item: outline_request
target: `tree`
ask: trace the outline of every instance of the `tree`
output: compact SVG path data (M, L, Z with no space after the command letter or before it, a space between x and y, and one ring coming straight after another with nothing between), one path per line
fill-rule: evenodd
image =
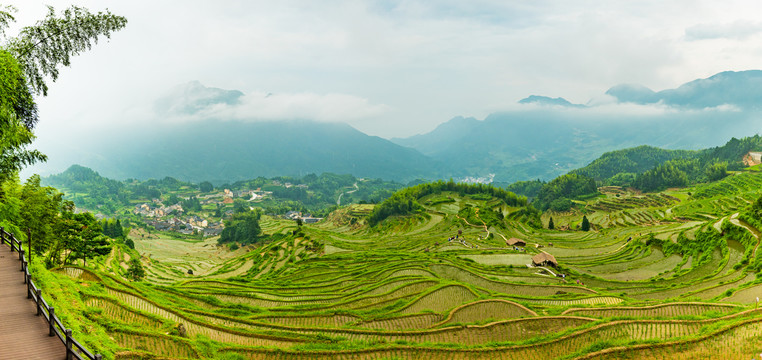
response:
M245 200L238 198L234 200L233 205L233 209L234 213L243 213L249 211L250 209L249 203Z
M549 230L553 230L555 228L554 221L552 217L550 217L548 224L548 228Z
M48 159L40 151L27 149L34 139L32 129L37 120L37 108L27 87L27 83L23 74L23 70L17 60L7 51L0 50L0 183L8 180L24 167Z
M256 209L234 214L230 219L225 221L225 228L222 232L218 242L220 244L235 242L235 243L248 244L256 242L261 233L261 229L259 223L261 213L259 209Z
M213 185L208 181L204 181L199 184L199 190L204 193L213 191Z
M705 174L709 181L716 181L722 179L728 175L727 171L728 163L726 162L718 162L720 163L715 163L707 166L706 171L705 169Z
M130 259L127 271L127 276L134 281L139 281L144 278L146 274L144 269L140 261L136 258L132 258Z
M590 224L586 216L583 215L583 217L580 229L583 231L589 231L590 229Z
M181 201L181 205L186 213L190 213L192 211L201 211L202 207L199 200L195 196L191 196L186 200Z
M32 237L32 248L34 252L40 254L46 251L54 241L53 230L53 224L57 221L59 213L63 208L65 203L63 199L63 195L53 188L40 186L40 179L39 175L34 175L27 180L22 189L20 199L21 206L19 216L20 220L19 224L22 230L30 229ZM25 234L26 230L21 232Z
M54 226L54 230L56 242L52 245L48 255L47 265L50 267L71 263L79 259L85 261L96 256L108 254L111 250L111 245L107 237L102 234L102 229L99 223L91 213L75 213L64 210Z

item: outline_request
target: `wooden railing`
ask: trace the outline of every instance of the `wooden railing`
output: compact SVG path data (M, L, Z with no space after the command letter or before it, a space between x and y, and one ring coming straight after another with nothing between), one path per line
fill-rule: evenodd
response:
M71 329L66 329L60 320L55 314L55 309L46 302L42 295L42 291L34 284L28 268L28 262L21 241L17 240L13 234L6 232L4 228L0 227L0 244L8 243L11 252L18 252L21 266L20 269L24 274L24 282L27 286L27 298L31 299L36 303L37 313L38 316L42 315L49 324L49 336L56 336L64 343L66 350L66 359L71 360L75 359L80 360L101 360L102 357L99 353L94 355L89 351L73 337Z

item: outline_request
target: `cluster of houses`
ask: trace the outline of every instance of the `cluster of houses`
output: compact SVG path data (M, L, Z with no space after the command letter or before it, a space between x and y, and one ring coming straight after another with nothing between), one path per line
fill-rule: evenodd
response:
M196 215L183 217L184 211L182 205L178 204L168 206L164 206L158 199L154 199L151 203L145 203L135 206L133 213L151 219L146 221L146 224L151 226L160 231L173 231L188 235L202 233L206 236L215 236L220 234L224 228L223 222L211 222Z
M311 223L315 223L321 220L322 220L322 218L314 217L310 214L302 214L301 212L293 211L289 211L285 215L281 216L285 219L294 220L301 219L303 223L307 224Z
M184 234L194 234L202 233L206 236L219 236L224 228L223 222L211 222L198 216L182 217L185 212L181 204L166 206L158 199L153 199L152 202L136 205L133 210L134 214L150 219L145 223L160 231L172 231ZM272 196L272 192L258 188L254 190L245 190L235 191L228 189L216 193L197 196L201 205L215 204L223 206L234 202L233 198L241 198L251 201L260 200ZM303 223L315 223L323 219L310 215L294 211L290 211L282 217L293 220L301 219ZM295 185L290 183L281 184L273 180L274 185L289 187L307 188L307 185L299 184ZM231 215L233 210L227 210L224 215Z
M177 204L169 206L165 206L155 198L152 203L145 203L135 206L133 213L145 217L162 217L174 214L177 215L182 215L184 212L184 210L180 204Z
M213 236L220 235L225 226L220 222L209 223L208 221L197 216L191 216L184 219L173 217L166 220L150 220L145 223L160 231L173 231L188 235L196 233L202 233L206 236Z

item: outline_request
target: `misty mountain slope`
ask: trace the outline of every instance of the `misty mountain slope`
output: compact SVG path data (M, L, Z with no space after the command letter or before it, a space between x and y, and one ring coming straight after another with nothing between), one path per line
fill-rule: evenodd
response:
M619 101L640 104L664 103L662 104L698 109L728 105L732 105L745 109L762 109L762 70L748 70L738 72L730 71L722 72L705 79L698 79L684 84L675 89L671 89L655 92L641 85L618 85L608 90L606 94L613 96Z
M586 165L608 151L646 145L669 149L698 149L721 145L731 138L752 135L762 131L762 115L752 106L754 97L762 100L762 87L754 88L755 84L762 79L762 71L723 72L707 79L701 79L683 85L676 89L654 92L642 86L622 85L611 88L608 94L623 102L659 105L618 105L614 107L564 107L564 101L537 96L527 98L532 105L509 111L491 114L485 120L465 123L462 119L453 119L451 124L445 123L430 133L395 141L410 146L454 168L473 176L484 176L491 173L496 174L495 181L506 182L539 178L548 180L572 170ZM445 142L439 141L442 137L439 129L457 128ZM724 104L733 105L732 109L711 109ZM442 145L437 150L430 147L435 143ZM745 91L743 95L726 95L740 92Z
M463 134L478 126L481 121L471 117L466 118L459 116L437 126L434 130L426 134L415 135L407 138L395 138L389 139L393 142L400 145L413 148L426 155L434 154L449 146L461 138Z
M132 136L132 141L113 144L98 157L84 160L81 164L96 169L104 176L121 179L133 177L143 179L170 176L183 180L196 182L205 180L232 181L262 176L297 175L327 172L352 174L356 176L400 180L404 181L419 178L436 178L439 174L439 164L414 150L397 145L378 137L369 136L345 124L304 121L254 122L247 123L239 122L205 121L176 127L160 127L140 137Z

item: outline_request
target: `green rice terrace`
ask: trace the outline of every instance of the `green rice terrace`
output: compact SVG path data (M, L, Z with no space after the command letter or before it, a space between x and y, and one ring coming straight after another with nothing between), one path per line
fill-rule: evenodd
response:
M121 245L83 267L69 266L48 271L34 263L35 276L65 323L73 324L77 338L109 359L469 359L748 359L762 350L762 312L756 304L762 285L756 274L762 266L759 244L761 222L753 205L762 194L762 173L741 170L715 182L645 194L614 186L600 188L600 196L576 201L572 211L534 213L523 198L501 196L475 186L469 191L448 191L446 185L432 192L403 190L397 194L412 196L407 215L380 216L382 205L346 205L315 224L297 225L294 221L265 216L260 221L265 241L233 250L217 244L217 237L203 240L177 239L133 228L134 250ZM147 273L143 281L130 281L127 271L133 258L141 262ZM580 231L583 214L589 222L590 231ZM554 229L547 229L552 216Z

